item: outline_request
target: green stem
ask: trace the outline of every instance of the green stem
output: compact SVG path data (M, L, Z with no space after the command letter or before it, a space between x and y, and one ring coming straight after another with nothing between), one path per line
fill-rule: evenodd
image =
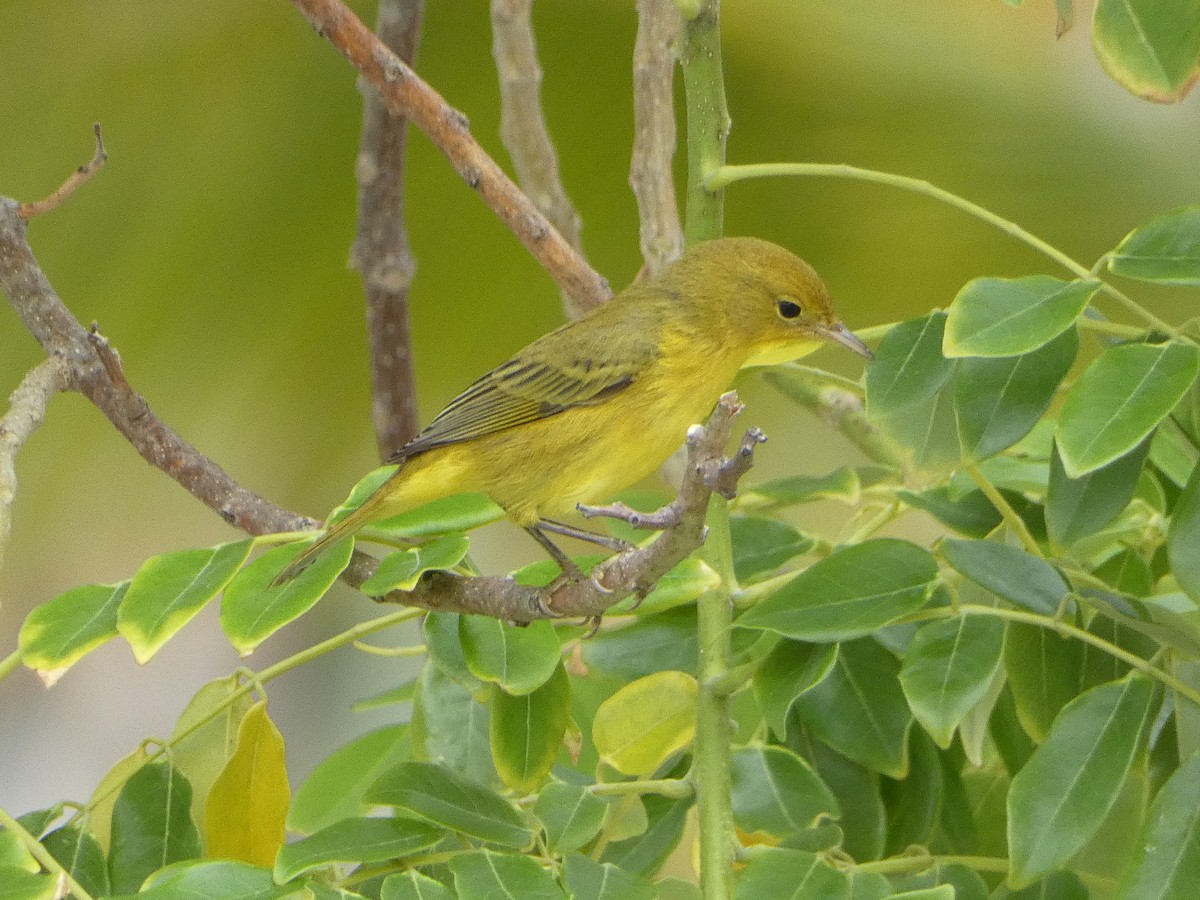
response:
M736 844L731 802L730 757L731 734L729 697L724 683L729 671L733 605L731 595L732 559L729 536L727 500L714 495L709 504L708 533L705 550L709 563L722 577L721 586L703 595L698 602L698 677L699 687L693 769L699 820L699 846L701 891L704 900L729 900L732 896L732 869Z
M708 534L704 551L707 561L721 577L720 586L698 599L698 693L692 778L696 791L699 822L700 887L703 900L729 900L733 896L732 873L736 843L731 802L730 761L731 728L728 696L718 686L728 670L733 610L732 597L737 590L732 564L727 501L714 495L708 507ZM721 189L709 186L705 181L724 166L726 141L730 125L723 80L719 22L720 0L676 0L684 17L680 38L680 59L686 98L688 170L684 232L688 245L719 237L723 228L723 195Z
M935 865L960 865L978 872L986 872L1006 874L1009 870L1009 862L1006 858L948 855L913 854L857 864L853 867L856 872L872 872L885 875L890 874L921 872Z
M1004 522L1020 540L1025 549L1034 556L1042 557L1042 551L1024 521L994 484L974 465L966 465L962 468L976 484L1000 514Z
M66 884L71 893L79 900L95 900L92 896L50 853L43 844L4 809L0 807L0 826L18 837L32 855L44 869L58 880Z
M0 660L0 680L2 680L12 673L21 664L21 654L20 650L15 650L2 660Z
M588 789L589 793L598 797L655 795L678 799L688 798L694 795L695 789L690 780L685 779L656 779L622 782L599 783L591 785Z
M688 245L721 236L723 228L723 201L721 190L707 185L709 177L721 171L724 165L726 141L730 126L724 90L719 23L719 0L704 0L697 9L688 10L691 18L684 22L680 42L680 59L686 98L688 171L685 212L685 238Z
M1016 224L977 204L926 181L901 175L842 164L798 163L768 163L749 165L725 165L707 177L705 184L710 191L720 190L738 181L768 177L830 177L865 181L890 186L930 197L962 211L987 223L1047 256L1079 278L1096 280L1093 271L1052 245ZM1101 281L1101 289L1130 312L1154 328L1175 339L1193 341L1168 323L1154 315L1110 283Z
M1146 660L1100 637L1070 623L1052 617L1020 610L974 604L961 604L956 607L937 607L923 610L902 620L906 622L916 622L950 618L960 615L974 615L989 616L1049 629L1063 637L1076 639L1095 647L1127 664L1131 667L1159 681L1200 708L1200 692L1166 671L1155 666Z

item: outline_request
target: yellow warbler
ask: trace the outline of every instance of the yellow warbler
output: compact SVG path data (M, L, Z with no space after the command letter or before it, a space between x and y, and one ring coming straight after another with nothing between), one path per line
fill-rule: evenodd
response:
M837 318L824 285L810 266L784 248L755 238L724 238L697 245L654 278L632 284L606 304L540 338L468 387L392 459L401 467L355 511L330 528L281 573L277 583L292 577L322 550L372 521L396 515L429 501L459 492L484 491L565 566L570 563L545 535L543 530L588 537L550 518L574 510L577 504L600 501L651 472L680 446L689 427L703 419L742 366L784 362L811 352L823 341L833 341L869 358L871 353Z

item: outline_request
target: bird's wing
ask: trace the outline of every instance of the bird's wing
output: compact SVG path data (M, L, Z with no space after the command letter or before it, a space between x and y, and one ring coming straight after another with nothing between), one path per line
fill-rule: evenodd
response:
M558 414L573 407L598 404L635 382L658 354L654 337L625 327L620 335L591 332L585 337L570 327L551 333L479 379L457 397L415 438L392 459L403 460L437 446L470 440Z

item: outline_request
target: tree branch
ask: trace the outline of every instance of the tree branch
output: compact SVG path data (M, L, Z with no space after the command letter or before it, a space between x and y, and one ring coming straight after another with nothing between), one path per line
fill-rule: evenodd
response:
M684 243L673 179L673 162L677 139L674 109L673 77L677 42L680 31L680 15L674 0L638 0L638 28L633 57L634 116L635 131L629 180L638 204L640 225L640 245L649 275L654 275L681 255Z
M359 217L350 265L362 275L369 343L372 396L371 416L381 458L388 459L419 431L407 295L416 269L405 226L404 197L407 119L390 114L376 88L362 80L364 114L356 170L358 184ZM417 51L424 0L381 0L377 28L380 39L405 62L411 64Z
M4 551L11 529L11 513L18 486L15 464L16 456L29 438L44 419L48 403L54 395L67 389L68 384L66 370L60 357L49 357L29 372L10 396L10 409L0 420L0 565L2 565Z
M340 0L292 0L320 35L328 39L379 92L392 115L408 117L445 154L464 181L478 193L573 301L586 308L600 304L612 296L606 280L594 271L471 136L466 117L448 103L380 41Z
M192 447L154 415L143 397L134 391L125 379L118 354L94 327L86 331L59 298L35 259L26 237L26 225L16 201L0 197L0 285L23 321L51 357L59 359L69 388L86 396L148 462L165 472L230 523L252 534L313 527L316 523L279 508L237 484L227 473Z
M581 235L582 223L561 181L557 155L543 115L540 92L542 71L538 62L531 20L532 0L492 0L493 52L498 74L501 99L500 137L512 160L520 186L575 251L582 254ZM569 318L577 318L594 305L582 305L564 293L564 310Z

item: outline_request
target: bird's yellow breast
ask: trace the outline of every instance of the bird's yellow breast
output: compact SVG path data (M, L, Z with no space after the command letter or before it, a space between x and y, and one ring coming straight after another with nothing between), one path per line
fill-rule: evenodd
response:
M578 406L539 420L464 442L436 447L409 460L386 505L398 512L451 492L484 491L519 524L525 525L573 511L577 503L597 503L649 474L683 443L688 427L703 420L734 377L741 361L739 355L719 346L697 344L689 335L663 334L662 352L637 380L610 399L591 405Z

